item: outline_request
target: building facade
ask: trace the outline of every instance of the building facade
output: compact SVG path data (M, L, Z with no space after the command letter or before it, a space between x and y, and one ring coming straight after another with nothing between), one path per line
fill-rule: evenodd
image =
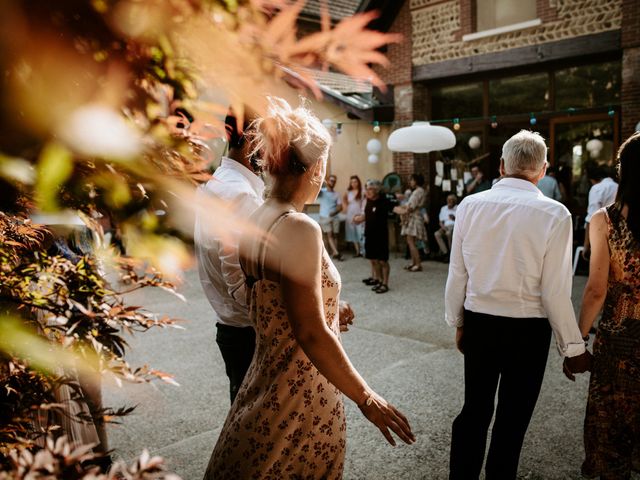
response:
M403 34L406 42L389 46L386 53L393 64L390 69L378 71L385 82L392 86L394 102L394 127L420 120L429 120L456 130L457 144L454 150L429 154L394 154L394 169L403 176L417 171L430 178L432 203L440 203L443 195L439 180L461 178L471 165L478 164L489 178L497 178L501 147L505 140L522 128L539 131L549 144L549 162L559 169L559 179L566 187L567 203L577 216L582 212L588 187L583 176L586 165L593 162L611 165L619 143L634 131L640 118L640 1L630 0L405 0L388 30Z

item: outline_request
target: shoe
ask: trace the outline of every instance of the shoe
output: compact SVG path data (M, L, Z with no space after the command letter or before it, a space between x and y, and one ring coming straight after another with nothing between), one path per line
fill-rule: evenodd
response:
M339 253L334 255L333 254L332 258L339 261L343 261L344 260L343 256Z
M364 257L363 256L361 253L357 253L359 254L354 254L353 257L354 258Z
M403 267L404 270L409 270L415 265L411 263L412 264L408 264Z
M387 285L385 284L380 284L375 290L376 293L379 294L385 293L389 291L389 289Z
M373 287L370 289L373 291L377 291L377 289L382 285L378 280L377 283L373 284Z
M379 283L379 281L371 277L362 280L364 284L369 286L376 285L376 287Z
M407 270L410 272L418 272L423 270L422 267L423 266L413 265Z

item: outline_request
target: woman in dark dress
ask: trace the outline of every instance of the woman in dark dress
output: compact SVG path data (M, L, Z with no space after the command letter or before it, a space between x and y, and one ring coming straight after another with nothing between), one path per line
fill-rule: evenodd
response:
M365 222L365 257L371 261L373 277L363 280L365 284L372 286L372 290L378 293L385 293L389 290L388 285L390 268L388 261L389 256L388 227L389 202L381 192L381 182L373 180L367 181L366 194L367 199L364 210L364 214L354 218L354 222Z
M586 458L582 467L583 474L589 478L599 477L604 480L629 479L632 470L640 471L640 190L637 185L640 174L640 133L636 133L623 144L618 152L619 188L615 203L600 210L592 217L589 234L592 247L589 278L585 289L579 323L582 334L587 339L592 325L602 307L603 311L593 346L593 362L585 421L584 439Z

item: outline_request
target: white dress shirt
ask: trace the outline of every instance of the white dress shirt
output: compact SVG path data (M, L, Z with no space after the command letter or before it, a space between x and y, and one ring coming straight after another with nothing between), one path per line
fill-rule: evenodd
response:
M598 183L593 185L589 191L588 198L588 202L587 215L585 219L585 223L589 223L592 216L595 212L602 208L610 205L615 202L616 194L617 196L618 185L614 180L609 177L603 179Z
M220 239L210 235L204 227L207 222L215 222L215 212L209 217L198 211L195 222L194 243L200 281L206 296L219 318L219 322L226 325L240 327L251 326L246 303L245 277L240 266L238 252L239 237L231 232L233 241L223 245ZM248 218L263 202L264 182L242 164L223 156L221 164L210 181L198 189L198 195L211 195L228 203L234 214L242 218Z
M463 308L474 312L514 318L548 318L555 335L557 346L561 355L572 357L584 352L585 348L577 323L571 300L572 278L572 222L570 213L562 204L544 196L532 182L514 178L504 178L487 191L465 197L458 206L452 242L450 263L445 295L446 321L450 326L463 326ZM514 342L527 342L525 337Z

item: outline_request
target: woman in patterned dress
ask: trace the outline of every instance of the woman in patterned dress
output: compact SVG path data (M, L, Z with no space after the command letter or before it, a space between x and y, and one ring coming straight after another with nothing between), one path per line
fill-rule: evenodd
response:
M343 203L346 207L345 241L353 243L355 251L355 257L362 257L362 246L364 234L363 229L363 224L354 223L354 217L361 214L364 209L365 201L365 194L360 179L356 174L350 177L348 190L343 194Z
M599 477L604 480L630 478L631 470L640 470L640 190L637 185L640 174L640 133L635 133L621 147L618 154L619 188L615 203L598 211L591 219L590 228L591 253L589 278L585 289L579 323L582 335L587 339L592 324L604 305L593 348L593 361L585 423L584 438L586 458L582 467L583 474L589 478Z
M255 151L260 152L264 168L274 179L270 197L251 217L266 234L264 238L244 238L240 244L240 259L250 287L250 312L256 331L257 345L252 363L225 422L209 462L204 479L341 479L344 462L346 426L341 392L356 403L366 418L376 425L391 444L395 444L389 429L407 443L412 443L414 438L406 418L368 386L352 365L339 342L339 308L340 276L323 246L321 230L317 223L301 212L305 203L315 201L326 172L326 163L331 140L326 128L304 106L293 110L283 99L272 99L267 116L255 122Z
M401 214L402 226L401 235L405 235L411 258L411 263L404 268L410 271L415 272L422 270L420 253L416 244L417 240L427 241L427 235L424 223L424 218L421 210L425 206L426 196L424 188L424 177L420 174L412 174L409 181L409 185L412 192L406 204L402 206L395 207L393 212Z

